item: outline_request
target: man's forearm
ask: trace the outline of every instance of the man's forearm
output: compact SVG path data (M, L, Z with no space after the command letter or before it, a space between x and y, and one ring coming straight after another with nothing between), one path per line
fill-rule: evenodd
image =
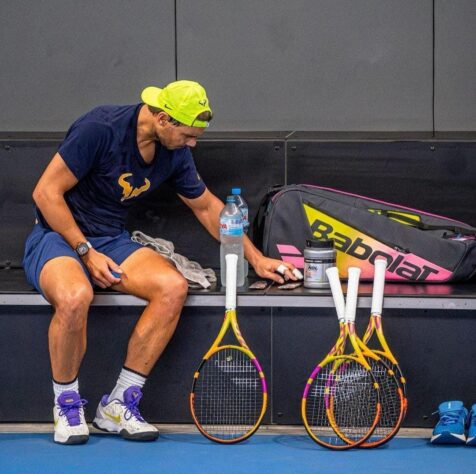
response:
M245 257L252 266L254 267L257 259L263 256L263 255L254 245L249 237L245 234L244 237L244 251Z

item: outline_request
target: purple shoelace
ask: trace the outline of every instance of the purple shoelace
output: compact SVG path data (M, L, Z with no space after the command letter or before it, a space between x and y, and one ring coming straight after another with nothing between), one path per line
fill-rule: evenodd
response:
M137 418L140 422L146 422L141 415L138 406L142 397L142 393L139 386L132 386L124 391L124 401L123 405L127 408L124 418L128 420L133 416Z
M77 426L81 424L80 413L79 409L87 404L87 400L81 399L78 393L73 391L67 391L60 394L60 395L57 399L57 403L60 408L59 416L66 416L69 426Z

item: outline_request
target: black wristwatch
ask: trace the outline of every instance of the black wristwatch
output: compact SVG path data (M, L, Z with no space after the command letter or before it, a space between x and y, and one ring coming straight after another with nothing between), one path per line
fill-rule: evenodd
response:
M92 247L92 245L87 241L83 242L78 243L75 249L76 253L81 257L85 256L89 251Z

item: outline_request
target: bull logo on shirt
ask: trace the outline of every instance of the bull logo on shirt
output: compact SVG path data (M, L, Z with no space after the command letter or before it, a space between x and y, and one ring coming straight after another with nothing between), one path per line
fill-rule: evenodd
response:
M132 176L132 173L125 173L120 176L118 180L118 184L120 185L123 190L123 194L121 200L121 202L138 196L142 193L146 191L150 188L150 182L146 177L143 185L139 187L135 188L126 180L128 177Z

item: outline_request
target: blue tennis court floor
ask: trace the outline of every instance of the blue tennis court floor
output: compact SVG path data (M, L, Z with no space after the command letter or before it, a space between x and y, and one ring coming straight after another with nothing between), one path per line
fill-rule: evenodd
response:
M61 446L54 443L50 433L1 433L0 438L0 470L1 474L12 473L200 473L360 473L420 473L425 474L476 473L476 448L461 446L432 446L426 438L396 438L385 446L371 450L353 450L341 452L330 451L317 445L305 435L256 435L242 444L225 446L212 443L198 434L162 434L158 441L151 443L129 442L114 436L92 434L87 445L75 446Z

